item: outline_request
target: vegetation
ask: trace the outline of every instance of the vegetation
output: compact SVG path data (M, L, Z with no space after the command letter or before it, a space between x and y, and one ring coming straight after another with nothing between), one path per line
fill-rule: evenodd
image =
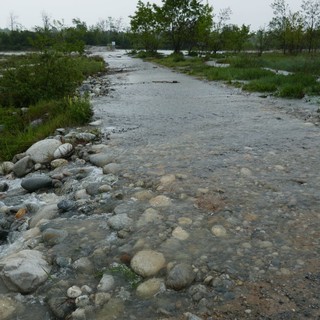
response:
M260 56L255 54L229 55L223 56L217 61L229 65L223 67L211 66L207 64L207 58L202 58L196 57L190 58L178 59L176 54L160 58L152 58L152 61L175 69L181 72L213 81L224 81L248 91L253 91L267 93L282 97L293 98L301 98L307 95L320 95L320 84L317 80L320 76L320 55L314 56L311 60L307 54L290 59L285 56L270 53ZM279 70L287 70L295 73L285 75L276 71Z
M86 124L92 115L91 107L88 99L76 97L76 90L85 77L106 69L103 60L99 58L89 58L82 55L84 45L76 38L71 41L59 38L52 38L50 33L43 29L33 41L34 47L38 49L38 53L4 58L0 65L0 132L1 136L0 143L0 160L10 160L15 154L23 151L33 143L53 133L56 128Z

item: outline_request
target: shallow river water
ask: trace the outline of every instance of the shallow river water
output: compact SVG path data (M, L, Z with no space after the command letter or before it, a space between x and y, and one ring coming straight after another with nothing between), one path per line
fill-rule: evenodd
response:
M205 82L119 54L111 55L107 53L103 55L111 68L123 69L110 77L112 91L110 95L94 102L96 116L103 120L105 127L115 127L111 140L128 177L134 180L150 181L154 189L172 199L172 205L162 212L163 218L179 226L179 218L189 218L192 223L183 226L189 237L184 241L168 239L164 242L156 225L137 233L137 237L146 236L151 247L160 249L168 259L187 261L204 268L204 272L215 271L233 277L234 283L245 284L234 289L237 298L230 294L237 302L242 291L259 290L260 283L268 283L270 300L262 298L263 292L253 294L268 311L264 316L276 317L282 313L289 318L320 315L318 293L296 287L312 286L306 280L308 272L315 272L319 276L319 247L320 219L319 204L320 168L319 127L296 115L294 110L313 110L311 106L302 101L279 100L249 95L221 84ZM270 302L283 286L289 286L289 300ZM173 175L175 180L167 185L160 182L162 176ZM304 310L299 315L294 313L300 308ZM299 307L299 298L305 301ZM241 316L250 316L251 310ZM226 304L230 304L227 294ZM310 307L317 301L316 307Z

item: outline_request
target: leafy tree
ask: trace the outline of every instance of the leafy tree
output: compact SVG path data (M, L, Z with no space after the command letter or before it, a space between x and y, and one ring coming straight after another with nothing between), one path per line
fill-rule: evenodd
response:
M311 50L315 49L315 43L317 31L320 25L320 1L318 0L303 0L301 7L303 11L303 19L305 24L305 28L307 44L308 51L311 52Z
M212 23L212 8L207 4L203 5L201 0L162 0L163 4L162 7L154 6L158 15L162 30L169 39L175 53L179 53L190 40L195 41L199 35L200 29L202 34Z
M218 17L217 22L213 22L213 29L209 37L209 49L215 53L223 48L223 44L222 34L223 28L227 25L227 21L230 20L230 16L232 13L232 11L229 7L224 9L220 10Z
M224 49L231 50L239 52L243 50L244 45L248 42L248 40L250 37L250 27L243 24L240 28L236 25L228 25L223 28L222 33L222 37L224 41Z
M159 46L160 40L159 34L160 32L160 26L158 20L158 14L153 5L151 5L148 1L145 5L141 0L138 0L137 8L134 15L130 17L131 19L130 23L132 32L133 32L135 44L136 47L141 47L146 50L152 52L156 52Z

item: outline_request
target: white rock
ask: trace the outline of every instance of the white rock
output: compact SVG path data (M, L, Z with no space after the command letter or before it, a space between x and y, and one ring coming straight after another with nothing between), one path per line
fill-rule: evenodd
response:
M113 288L115 281L114 283L114 279L112 275L104 274L97 287L97 290L100 291L105 292L109 291Z
M82 293L81 289L77 286L73 286L69 288L68 288L67 292L67 296L70 298L75 298L79 297Z
M14 164L14 163L7 161L0 163L0 175L4 175L8 174L13 170Z
M4 258L0 262L0 268L3 267L1 272L1 276L8 289L12 291L17 291L23 293L28 293L32 292L37 289L39 285L46 281L50 272L51 267L45 259L42 253L38 251L34 250L23 250L17 253L16 253Z
M68 164L68 161L65 159L60 159L62 158L58 159L52 160L50 164L53 169L64 166Z
M163 176L162 176L160 180L160 183L163 185L167 185L172 183L176 180L175 175L171 174Z
M13 314L16 309L16 303L12 298L0 295L0 319L4 320L8 320L13 319Z
M62 143L59 141L55 139L46 139L37 142L30 147L26 152L26 155L30 156L30 157L34 162L39 163L46 163L51 161L54 157L53 155L55 151Z
M88 295L81 295L79 296L75 299L76 306L79 308L82 308L90 304L90 301Z
M148 277L157 274L159 270L163 268L165 265L165 259L162 253L151 250L143 250L141 251L140 251L132 258L131 263L131 268L138 274L144 277Z
M61 145L54 151L53 157L56 159L62 158L66 158L70 156L72 154L73 150L74 149L72 144L68 143L65 143Z

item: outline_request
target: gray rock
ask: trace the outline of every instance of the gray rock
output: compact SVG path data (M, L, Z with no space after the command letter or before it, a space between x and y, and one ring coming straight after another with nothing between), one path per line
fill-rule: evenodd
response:
M133 224L133 220L127 216L127 214L123 213L125 214L121 214L113 216L108 220L108 225L113 229L118 231L124 229L124 228L128 228Z
M60 201L57 205L58 209L63 212L67 212L75 208L76 206L76 205L75 201L65 199L65 200Z
M37 163L47 163L54 159L54 153L57 148L62 144L59 140L53 139L45 139L40 141L39 141L31 146L26 152L26 154L30 156L33 161Z
M58 209L56 204L49 204L51 205L46 205L41 208L32 218L30 222L30 228L34 228L41 220L50 220L58 216Z
M153 297L155 295L161 291L162 287L164 287L163 281L162 279L152 278L140 284L137 288L136 292L138 296L145 299Z
M12 170L17 177L22 177L31 172L34 166L34 163L30 156L26 156L24 157L15 163L12 169Z
M119 173L121 169L121 165L116 163L110 163L104 166L103 167L103 173L106 174L115 174Z
M8 174L13 171L14 164L13 162L5 161L0 164L0 175L4 175Z
M46 244L52 246L62 242L68 235L68 233L66 230L62 230L50 228L49 228L44 231L43 230L42 237L43 239Z
M179 290L183 289L187 287L192 283L195 278L195 275L191 266L187 264L183 263L174 266L169 272L166 281L166 285L167 287L175 290Z
M9 189L9 185L5 182L0 182L0 192L5 192Z
M49 177L45 175L35 175L35 176L24 178L21 182L21 186L26 190L29 192L34 192L40 189L49 188L53 187L52 186L52 179Z
M9 290L18 292L23 293L29 293L35 291L42 283L46 281L50 272L51 267L45 259L42 253L38 251L34 250L24 250L4 258L0 262L0 267L2 267L1 276L4 282Z
M103 167L108 164L113 162L114 161L114 157L112 154L100 153L98 154L94 154L89 157L89 161L96 166L101 167Z

